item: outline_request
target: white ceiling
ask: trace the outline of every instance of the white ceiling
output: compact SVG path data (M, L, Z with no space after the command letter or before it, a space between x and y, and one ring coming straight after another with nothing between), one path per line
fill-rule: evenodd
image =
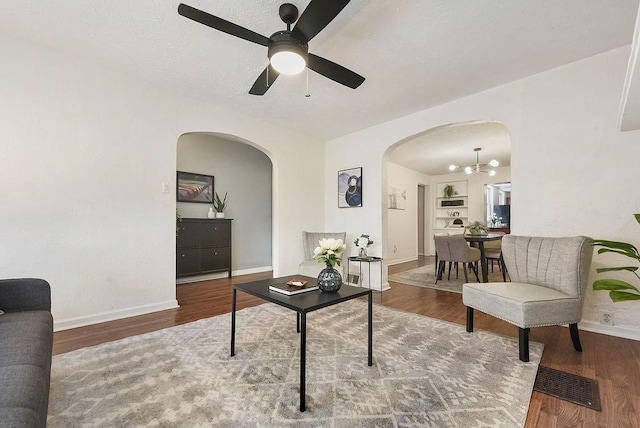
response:
M169 89L209 100L215 104L325 140L330 139L605 51L631 43L639 0L535 0L390 0L352 0L336 19L310 43L310 51L340 64L366 77L365 84L353 91L312 72L308 73L311 98L304 98L306 76L281 77L264 97L250 96L247 91L267 64L266 48L208 28L178 15L176 2L163 0L57 1L29 0L1 0L0 32L67 52L161 85ZM183 0L188 4L267 36L285 27L278 17L279 0ZM310 0L292 0L302 11Z
M432 176L453 173L447 168L452 164L463 167L476 164L476 153L473 148L481 148L479 155L479 164L486 164L493 159L499 161L501 167L510 166L511 141L507 129L503 124L495 122L478 122L443 126L429 131L411 140L399 144L390 154L388 160L413 170ZM461 173L463 169L452 172Z

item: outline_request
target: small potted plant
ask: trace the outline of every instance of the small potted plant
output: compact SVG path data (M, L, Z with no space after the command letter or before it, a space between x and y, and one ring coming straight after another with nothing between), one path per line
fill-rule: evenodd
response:
M213 202L213 208L215 209L216 213L216 218L224 218L225 216L224 211L227 206L227 193L229 192L225 192L224 198L220 198L219 194L215 191L215 196Z
M470 223L469 224L465 229L465 234L475 236L483 235L487 235L489 231L489 228L481 222L479 221L475 221Z
M444 186L443 193L444 198L448 199L458 194L457 193L455 190L454 185L450 184L447 184Z

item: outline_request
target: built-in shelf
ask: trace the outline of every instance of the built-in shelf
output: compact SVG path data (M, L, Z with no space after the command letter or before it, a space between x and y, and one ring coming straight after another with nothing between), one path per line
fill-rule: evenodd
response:
M434 211L434 230L451 232L464 229L468 224L468 183L465 179L460 181L444 182L436 184ZM453 185L456 194L448 198L444 196L444 188L448 185ZM442 205L447 201L456 201L459 205ZM453 225L454 220L461 220L463 225ZM454 213L457 215L452 215Z

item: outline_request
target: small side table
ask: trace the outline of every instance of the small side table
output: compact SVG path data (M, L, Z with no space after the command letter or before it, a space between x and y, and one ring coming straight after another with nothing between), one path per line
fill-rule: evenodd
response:
M369 275L368 280L368 288L371 289L371 263L378 262L380 267L380 291L382 294L383 268L383 258L373 256L363 257L353 256L348 258L347 267L347 279L349 279L349 267L352 262L359 262L360 274L360 278L362 275L362 263L367 263Z

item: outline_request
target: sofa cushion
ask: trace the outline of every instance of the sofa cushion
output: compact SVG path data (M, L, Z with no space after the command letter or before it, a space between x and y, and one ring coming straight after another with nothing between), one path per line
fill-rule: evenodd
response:
M0 379L2 379L2 394L0 394L0 408L24 408L39 411L44 400L48 395L48 386L49 376L45 373L45 369L31 365L11 365L9 366L0 366Z
M3 427L36 427L41 425L41 423L37 412L31 409L23 408L15 408L0 408L0 420Z
M50 312L44 311L29 311L8 313L0 317L0 338L2 338L2 346L0 346L0 366L21 365L33 365L45 369L49 367L53 336L52 327L53 320Z

